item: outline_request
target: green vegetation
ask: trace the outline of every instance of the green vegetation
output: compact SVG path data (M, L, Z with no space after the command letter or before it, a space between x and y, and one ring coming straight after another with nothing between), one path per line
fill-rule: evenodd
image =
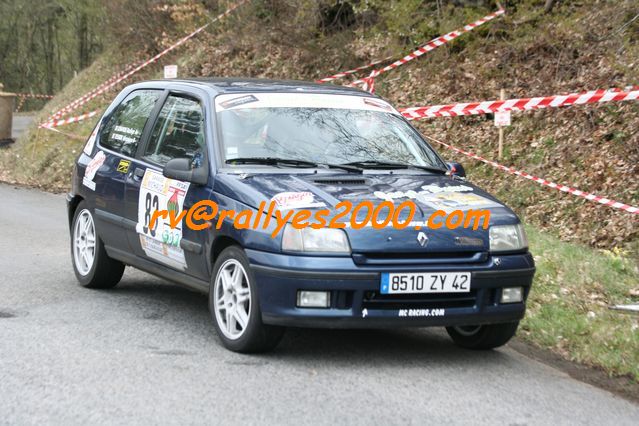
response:
M518 335L531 343L554 351L568 359L603 368L611 374L629 375L639 382L639 316L608 309L612 305L636 303L639 292L639 267L627 258L627 254L618 250L610 251L595 250L578 244L563 242L528 225L527 229L531 250L535 255L537 270L533 289L529 299L527 315L522 323Z
M104 34L102 23L105 17L105 11L99 0L17 0L0 2L0 80L8 91L52 94L66 84L75 73L89 65L101 51Z
M530 300L530 310L518 334L529 342L554 351L567 358L604 369L611 374L629 374L639 381L639 318L607 309L610 304L639 302L639 219L635 216L540 186L437 147L446 158L463 162L472 181L498 196L527 222L531 246L539 268ZM585 0L578 2L557 2L551 13L544 13L544 0L503 1L508 14L426 55L376 79L377 93L399 107L495 99L503 87L509 97L539 96L636 84L639 80L639 21L628 24L637 13L635 0ZM254 0L155 65L136 75L131 81L160 77L161 65L178 63L180 76L244 76L311 80L385 56L403 54L433 37L458 28L497 9L493 1L469 1L369 0L365 1L307 0ZM633 103L578 107L513 114L513 126L507 129L503 163L551 180L639 206L639 104ZM220 12L226 6L212 1L176 0L159 4L153 1L119 0L107 3L109 28L104 33L111 47L60 91L38 116L38 121L91 89L125 66L149 57ZM35 129L9 149L0 150L0 179L60 191L67 189L73 162L97 119L59 128L64 134ZM492 159L497 157L497 131L489 118L484 116L415 121L421 132ZM81 113L105 107L117 91L111 91L74 112Z

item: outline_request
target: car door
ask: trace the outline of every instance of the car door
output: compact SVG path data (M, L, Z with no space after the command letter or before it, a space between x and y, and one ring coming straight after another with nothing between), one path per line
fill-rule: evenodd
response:
M150 118L151 114L162 94L162 90L135 90L126 96L118 106L108 115L102 118L102 124L98 129L96 139L95 153L87 166L83 180L83 185L90 189L94 195L96 225L99 235L107 248L130 251L125 229L125 185L130 162L137 152L138 146Z
M136 222L136 228L128 230L128 239L136 255L144 259L166 266L197 278L208 279L209 265L205 252L208 232L202 231L195 231L185 227L183 218L173 230L170 226L170 217L157 219L155 227L150 226L150 220L155 210L166 210L178 218L182 211L186 211L199 200L210 199L211 192L207 187L164 177L162 171L167 162L176 158L187 158L193 167L208 167L209 154L206 142L204 103L194 95L171 92L167 97L156 118L148 139L144 145L139 148L137 158L131 163L132 171L127 181L126 200L126 218Z

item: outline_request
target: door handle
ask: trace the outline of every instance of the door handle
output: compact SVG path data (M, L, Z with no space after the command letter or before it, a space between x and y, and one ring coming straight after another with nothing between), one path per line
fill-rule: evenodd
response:
M135 168L134 173L134 178L137 180L141 179L144 175L145 173L145 169L141 168Z

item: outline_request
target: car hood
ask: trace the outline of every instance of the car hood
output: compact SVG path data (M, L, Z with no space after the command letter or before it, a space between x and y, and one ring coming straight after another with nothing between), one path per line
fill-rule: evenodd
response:
M458 209L464 211L469 209L490 211L490 224L512 224L520 222L514 212L492 196L471 183L442 175L393 173L355 174L335 174L331 173L297 174L266 173L262 174L217 174L214 188L216 192L257 209L261 202L277 201L286 209L333 210L340 201L350 201L355 205L366 200L376 205L386 200L392 200L397 208L401 202L408 200L414 201L416 209L410 225L403 229L395 229L392 225L380 230L368 226L361 229L346 228L353 252L431 252L488 251L488 230L467 228L448 229L444 227L436 230L426 228L416 229L438 209L448 212ZM427 244L421 245L418 236L421 231L427 236ZM407 208L397 217L402 221L407 220ZM356 217L363 220L367 213L364 207ZM384 208L379 220L383 220L388 212Z

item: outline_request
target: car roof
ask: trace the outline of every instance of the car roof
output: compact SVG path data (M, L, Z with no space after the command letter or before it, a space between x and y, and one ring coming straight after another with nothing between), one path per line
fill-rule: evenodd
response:
M321 84L312 82L293 80L278 80L264 79L231 77L233 78L198 78L178 79L156 80L143 83L152 83L167 87L175 84L199 86L205 86L214 90L216 94L258 92L283 92L314 93L337 94L344 94L374 97L371 93L355 88L330 84Z

